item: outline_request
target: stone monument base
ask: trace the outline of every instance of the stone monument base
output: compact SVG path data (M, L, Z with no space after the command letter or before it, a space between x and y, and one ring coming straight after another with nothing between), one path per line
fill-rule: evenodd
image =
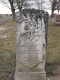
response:
M46 80L46 73L44 72L19 72L18 75L15 76L15 80Z

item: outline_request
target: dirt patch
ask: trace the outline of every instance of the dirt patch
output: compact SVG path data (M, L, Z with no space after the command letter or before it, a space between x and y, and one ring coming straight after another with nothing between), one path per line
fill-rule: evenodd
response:
M55 77L51 76L47 79L50 80L60 80L60 76L53 76Z

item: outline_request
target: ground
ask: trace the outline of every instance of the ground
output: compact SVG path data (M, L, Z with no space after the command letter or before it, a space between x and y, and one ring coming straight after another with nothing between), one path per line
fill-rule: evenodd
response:
M13 28L15 24L15 22L14 22L10 19L9 21L9 18L6 22L6 20L1 22L3 23L1 24L0 25L0 80L13 80L13 76L15 71L15 64L16 60L15 62L16 57L15 59L16 51L16 36L15 29L13 29ZM1 20L0 19L0 21L1 21Z
M13 78L15 71L16 56L16 33L15 26L16 28L15 23L16 22L12 21L9 17L9 19L4 19L6 18L2 19L0 17L0 24L1 22L0 27L0 80L13 80ZM60 80L60 26L57 26L53 24L49 23L48 32L48 45L46 51L47 52L46 55L46 67L47 75L50 80Z
M46 67L47 75L49 76L50 80L60 80L60 26L50 23L49 22L48 33L48 44L47 48L46 61Z

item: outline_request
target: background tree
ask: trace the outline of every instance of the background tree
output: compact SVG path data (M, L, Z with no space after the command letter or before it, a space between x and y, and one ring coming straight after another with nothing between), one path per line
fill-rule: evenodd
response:
M13 20L15 20L15 10L17 9L17 5L15 1L16 0L1 0L0 3L1 3L10 9L11 9L12 14L13 16Z
M53 14L54 13L57 2L57 0L53 0L52 3L51 7L52 9L52 16Z
M54 11L57 10L58 10L59 13L60 7L60 0L50 0L51 6L51 15L53 16Z
M56 8L58 11L59 13L60 7L60 0L57 0Z
M13 17L13 20L15 20L15 9L14 4L14 0L8 0L10 4Z

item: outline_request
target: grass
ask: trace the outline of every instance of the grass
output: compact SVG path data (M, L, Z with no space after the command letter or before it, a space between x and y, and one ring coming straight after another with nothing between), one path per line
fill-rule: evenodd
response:
M46 57L46 66L47 74L54 75L56 74L56 70L55 72L56 69L56 66L60 65L60 26L54 25L50 23L49 22L48 33L48 43Z
M15 64L16 60L15 59L16 55L15 57L16 53L16 32L13 30L11 30L5 33L6 35L7 33L7 37L5 39L1 39L0 37L0 80L10 80L10 79L12 76L15 70ZM0 26L0 27L7 28L13 26L15 23L11 20L9 21L7 22L9 23L6 23ZM3 35L4 35L4 34L3 33Z
M10 20L6 20L8 21L4 23L5 24L0 25L0 27L7 28L11 27L15 25L15 23L16 22L12 21L12 19L8 19Z
M16 34L15 30L11 30L5 33L7 36L5 39L1 39L0 37L0 80L10 80L11 77L15 71L16 56ZM55 26L49 23L48 32L48 44L47 48L46 52L47 50L46 57L46 68L47 74L54 75L54 73L57 73L55 72L56 66L54 65L60 65L60 26ZM11 20L8 21L8 22L2 25L0 25L0 27L7 28L8 28L15 25L15 24L16 23Z
M47 63L55 63L59 64L60 58L60 26L56 26L49 24L48 37L48 41L47 54Z

